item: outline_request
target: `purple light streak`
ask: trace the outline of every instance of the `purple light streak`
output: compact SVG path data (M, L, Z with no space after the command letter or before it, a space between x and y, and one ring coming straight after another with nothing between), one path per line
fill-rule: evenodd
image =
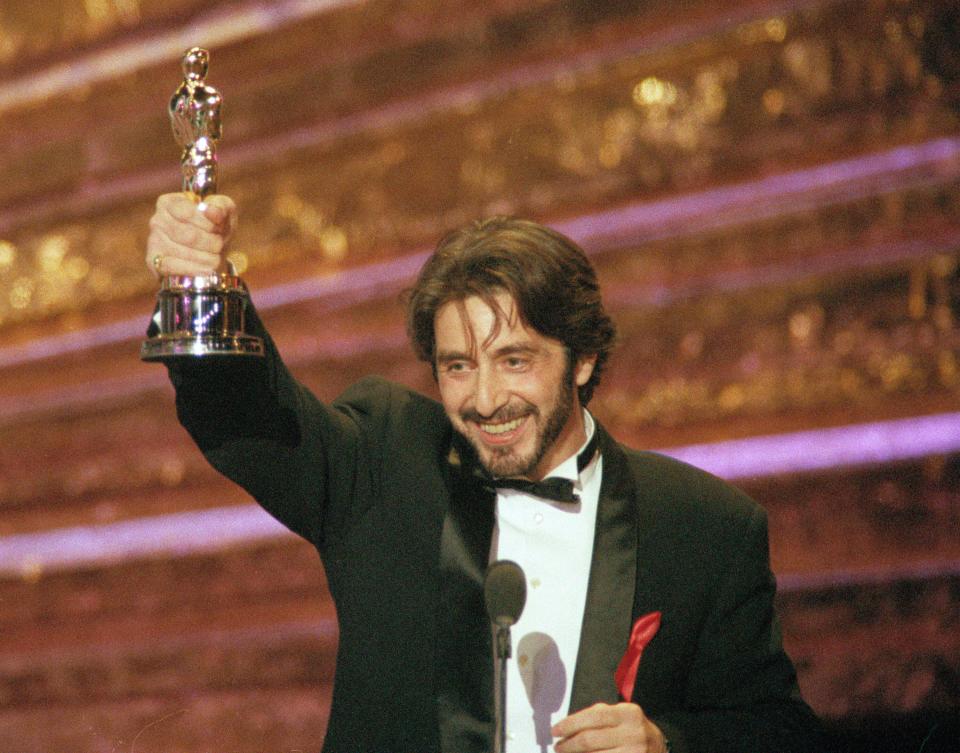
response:
M298 303L316 301L329 310L343 309L362 302L381 299L397 294L411 282L427 257L428 252L420 251L395 260L371 264L322 277L312 277L263 289L256 293L257 309L264 311ZM145 337L149 318L146 312L143 317L122 320L111 324L33 340L24 344L0 349L0 368L7 368ZM0 416L5 414L0 408Z
M960 452L960 413L949 413L896 420L811 430L666 449L663 453L701 468L726 479L773 476L865 465L876 465L937 455Z
M627 245L698 234L708 229L748 223L765 216L832 204L840 198L875 192L878 182L903 185L914 178L894 173L913 173L935 168L937 183L960 175L960 140L946 138L756 180L651 202L636 203L555 223L556 228L581 243L592 256ZM411 282L430 251L418 249L403 257L346 270L330 276L315 277L262 289L255 294L259 309L264 310L315 300L332 309L392 296ZM146 328L146 316L74 332L34 340L26 344L0 349L0 369L97 347L142 338Z
M777 588L782 593L794 593L832 588L861 588L905 581L922 581L937 578L960 576L960 561L922 561L905 564L820 572L777 575Z
M20 534L0 538L0 577L27 577L31 574L113 564L117 562L154 557L186 557L293 535L261 509L251 504L172 514L123 522ZM960 452L960 412L799 432L666 449L664 453L729 479L754 478L887 463ZM960 573L960 563L932 563L912 566L903 572L884 569L879 571L786 576L783 580L785 590L803 590L817 587Z
M179 28L156 35L148 39L138 38L134 41L117 44L104 50L71 59L68 63L56 65L0 85L0 110L32 104L69 91L116 78L165 61L177 59L200 39L206 47L225 46L238 40L265 33L285 25L313 17L337 7L359 4L363 0L275 0L268 5L258 1L227 9L217 9Z
M58 529L34 533L17 534L0 538L0 576L26 577L35 572L62 571L80 567L101 566L136 559L159 557L178 557L220 551L236 545L245 545L294 535L256 505L240 505L150 517L109 524Z
M960 174L960 138L943 138L803 169L654 202L633 204L555 224L556 228L586 246L605 250L724 228L853 200L911 186L943 182Z
M224 145L220 158L233 164L251 164L271 160L292 150L319 146L340 137L364 131L385 129L422 119L427 114L471 105L521 88L553 81L561 71L590 70L632 54L649 54L757 19L757 9L749 6L720 18L674 26L654 34L646 34L567 58L560 66L553 62L516 65L467 84L428 91L409 98L393 101L357 114L349 114L240 146ZM361 0L285 0L266 7L257 1L234 9L214 11L180 29L130 44L121 44L0 86L0 111L91 84L167 60L178 60L181 53L198 39L204 39L207 46L224 44L320 14L332 8L357 4ZM38 221L52 213L59 215L89 212L92 208L129 200L132 196L161 193L170 184L171 173L163 169L131 176L112 177L108 182L89 181L71 196L32 202L27 206L0 213L0 235L9 234L15 227ZM823 0L783 0L763 6L762 14L793 12Z

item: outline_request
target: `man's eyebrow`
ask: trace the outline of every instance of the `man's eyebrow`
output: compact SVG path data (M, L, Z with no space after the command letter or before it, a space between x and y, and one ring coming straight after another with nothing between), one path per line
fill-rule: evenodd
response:
M533 355L541 351L536 345L526 342L518 342L516 343L508 343L492 351L491 355L496 358L500 358L512 355ZM475 356L469 352L450 350L448 351L438 351L435 357L437 363L448 363L452 361L467 360L467 361L474 360Z
M435 356L437 363L448 363L452 361L465 360L472 360L473 356L467 352L459 351L438 351Z
M533 355L539 353L541 349L532 343L526 342L518 342L516 343L508 343L496 349L493 353L493 357L501 357L518 354L523 355Z

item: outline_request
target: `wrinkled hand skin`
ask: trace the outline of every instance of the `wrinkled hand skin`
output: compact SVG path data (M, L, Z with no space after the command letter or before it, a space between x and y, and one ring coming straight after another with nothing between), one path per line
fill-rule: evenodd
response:
M146 247L145 264L154 276L198 276L224 270L224 254L237 223L237 208L232 199L224 195L210 195L200 205L187 192L163 194L157 199L155 211L150 221L150 230ZM160 259L159 269L154 261Z
M647 718L640 706L630 703L620 703L615 705L597 704L566 717L552 728L552 733L557 741L554 747L556 753L586 753L596 751L608 753L667 753L664 737L659 728Z

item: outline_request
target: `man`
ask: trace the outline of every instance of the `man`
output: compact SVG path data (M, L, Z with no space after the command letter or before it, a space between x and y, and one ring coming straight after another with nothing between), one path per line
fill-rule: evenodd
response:
M248 490L269 512L318 547L338 613L341 639L325 753L483 752L492 750L492 662L490 628L481 599L483 574L492 559L515 559L526 571L529 602L515 629L507 721L509 751L583 751L780 753L821 749L816 720L799 696L793 667L783 651L773 607L774 583L769 569L765 513L741 493L710 475L658 455L633 451L617 444L585 410L615 338L591 265L573 241L535 223L495 218L447 236L424 267L410 294L407 325L418 356L432 365L442 404L379 378L364 379L327 407L291 377L254 311L251 326L267 342L265 360L180 359L169 364L180 418L212 465ZM216 270L236 220L236 208L226 196L209 197L202 212L185 195L159 198L147 249L147 265L159 274L190 275ZM617 667L630 647L636 675L625 682ZM645 647L630 637L645 625Z

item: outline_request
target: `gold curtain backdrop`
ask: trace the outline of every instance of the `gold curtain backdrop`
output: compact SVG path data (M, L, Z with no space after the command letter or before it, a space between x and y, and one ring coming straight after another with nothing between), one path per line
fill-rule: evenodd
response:
M400 294L442 232L480 216L502 213L534 217L571 235L591 254L623 337L591 409L621 441L687 458L741 485L769 511L785 638L807 698L850 750L919 750L926 734L960 729L960 67L960 10L947 0L486 0L205 0L6 0L0 10L0 486L0 747L14 751L244 753L318 749L324 730L336 642L335 616L316 555L207 466L176 421L165 371L137 359L157 285L142 263L148 221L157 195L180 187L179 156L166 113L186 48L199 44L212 52L208 79L225 97L219 184L242 208L232 256L289 365L323 399L372 371L434 394L430 370L415 361L404 337Z

